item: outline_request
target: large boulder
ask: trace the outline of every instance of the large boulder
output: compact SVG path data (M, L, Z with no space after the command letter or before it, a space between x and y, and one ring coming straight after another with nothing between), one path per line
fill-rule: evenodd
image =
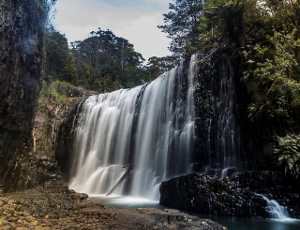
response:
M163 183L160 188L161 196L160 203L165 206L197 213L205 215L232 216L245 217L253 217L257 216L264 217L268 217L269 215L266 210L267 202L259 194L264 195L270 199L275 199L282 205L288 207L291 215L295 217L300 217L300 209L299 205L300 201L299 189L296 182L292 182L288 178L281 174L273 172L244 172L236 173L232 176L223 178L218 176L203 174L192 174L172 179Z
M239 187L239 185L227 179L222 180L208 175L200 174L193 174L176 178L166 182L162 183L160 190L161 192L161 204L170 207L206 215L233 216L238 216L242 217L251 216L262 216L266 218L267 214L265 210L266 203L263 199L247 189L244 190Z

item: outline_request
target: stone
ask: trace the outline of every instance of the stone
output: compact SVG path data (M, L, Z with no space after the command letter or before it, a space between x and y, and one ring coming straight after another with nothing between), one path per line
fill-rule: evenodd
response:
M265 209L267 203L258 197L252 192L245 189L240 190L233 182L202 174L192 174L189 175L173 179L162 184L160 189L161 193L161 204L169 207L205 215L240 216L240 217L259 216L267 216Z
M33 123L34 110L39 89L40 79L42 75L43 47L43 35L47 15L46 6L40 1L31 0L27 1L4 0L0 2L0 51L1 55L0 66L0 96L1 100L0 107L0 160L1 164L0 169L0 183L10 188L25 187L22 170L26 170L26 166L30 164L30 161L26 161L26 156L30 151L32 141L31 134Z
M5 202L1 200L0 201L0 207L4 206L5 204Z
M288 177L280 173L265 171L245 171L243 172L238 172L229 177L222 178L217 175L208 175L205 173L197 173L175 178L165 182L161 186L161 204L169 207L199 213L197 214L247 217L259 216L264 217L269 217L266 211L266 201L256 194L262 194L268 197L276 200L281 204L289 207L291 215L296 218L300 218L299 195L300 191L298 182L293 181Z

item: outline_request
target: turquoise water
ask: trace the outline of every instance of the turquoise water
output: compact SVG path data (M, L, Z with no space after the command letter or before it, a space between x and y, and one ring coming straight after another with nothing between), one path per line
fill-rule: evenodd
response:
M90 195L89 199L94 202L99 203L108 207L119 208L160 208L159 202L147 199L141 197L123 196L108 196L94 195Z
M201 217L211 219L220 224L227 227L230 230L300 230L300 220L289 218L285 218L280 221L272 219L254 218L217 217L209 216L198 216ZM160 206L158 202L149 200L142 198L137 197L115 196L90 196L90 200L94 201L94 202L102 204L109 207L120 208L156 208L160 209L165 207Z
M224 218L211 218L215 221L225 226L230 230L300 230L300 220L292 220L292 219L280 222L275 220L258 218L249 219L235 218L230 218L226 217Z

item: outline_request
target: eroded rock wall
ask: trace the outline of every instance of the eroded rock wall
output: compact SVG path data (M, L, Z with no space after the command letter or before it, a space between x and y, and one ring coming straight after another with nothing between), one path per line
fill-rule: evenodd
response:
M232 57L229 50L220 49L204 55L199 55L197 70L197 74L195 78L195 92L196 134L194 160L197 163L195 169L201 171L210 169L219 170L230 167L244 168L243 156L245 152L243 148L240 122L239 89L239 72L235 58Z
M24 157L30 150L32 146L32 142L31 133L33 125L34 110L39 89L39 85L42 74L43 58L43 34L47 15L45 1L41 0L2 0L0 3L0 163L0 183L10 187L17 187L24 182L18 179L22 172L19 162L24 162Z
M67 152L72 151L72 135L73 117L76 116L76 112L78 105L82 101L88 96L96 94L96 92L86 90L82 88L73 86L73 85L63 82L53 82L46 85L44 85L41 94L39 98L38 109L35 115L33 133L33 154L36 162L41 162L44 167L41 168L42 174L49 178L48 179L60 177L61 170L57 167L57 158L56 154L63 155ZM62 164L67 164L66 160L63 159L59 162L61 167ZM66 124L68 124L68 132L64 131ZM58 98L54 96L52 95L59 95ZM34 183L38 185L38 182Z

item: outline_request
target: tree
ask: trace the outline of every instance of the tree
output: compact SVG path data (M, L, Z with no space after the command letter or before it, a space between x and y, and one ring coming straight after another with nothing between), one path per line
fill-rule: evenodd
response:
M45 38L46 63L46 74L49 78L62 80L64 78L62 70L64 69L67 64L69 57L69 53L68 42L65 36L65 35L62 34L54 30L51 30L46 33Z
M134 47L127 39L116 36L111 30L103 30L99 28L97 31L92 31L87 39L80 41L71 42L71 48L69 48L67 39L64 35L52 29L49 30L46 37L46 74L49 80L57 80L66 81L76 85L82 86L88 89L97 90L101 92L106 92L126 87L127 88L142 84L155 78L174 67L178 63L176 57L154 57L150 58L147 65L145 65L143 56L139 53L135 51Z
M170 70L175 67L178 63L178 61L176 57L172 56L160 57L155 57L155 56L149 58L146 66L147 72L149 75L149 80L152 80L162 74Z
M283 1L273 0L211 0L201 1L175 0L170 6L170 12L165 15L164 25L159 27L172 38L171 50L178 56L189 55L194 52L211 53L211 50L219 49L229 54L235 60L237 73L236 81L239 86L244 89L241 96L241 115L252 133L260 133L260 141L273 140L279 146L276 155L274 150L274 158L279 159L279 163L294 174L299 175L299 150L300 114L300 14L300 0L287 0ZM155 64L153 65L154 71L159 71ZM290 150L296 148L297 145L297 152ZM151 61L156 63L155 59Z
M69 54L65 63L62 74L63 74L63 79L66 81L70 82L74 84L76 84L78 80L76 79L78 79L77 75L77 71L75 62L74 58L72 54Z
M192 45L199 35L198 30L198 24L201 16L203 13L204 0L174 0L174 2L169 4L169 12L166 14L164 14L164 24L159 26L162 31L168 34L169 38L172 38L170 49L173 53L180 56L182 54L185 47Z
M84 75L88 68L89 77L88 75L89 85L96 89L99 85L100 80L110 79L112 82L117 81L121 83L123 87L129 87L141 83L144 75L141 65L144 60L141 54L134 50L134 46L125 39L121 37L117 37L114 33L109 30L102 30L99 28L97 32L93 31L90 33L90 37L82 41L78 41L72 44L72 52L74 55L76 64L79 70L79 75Z

